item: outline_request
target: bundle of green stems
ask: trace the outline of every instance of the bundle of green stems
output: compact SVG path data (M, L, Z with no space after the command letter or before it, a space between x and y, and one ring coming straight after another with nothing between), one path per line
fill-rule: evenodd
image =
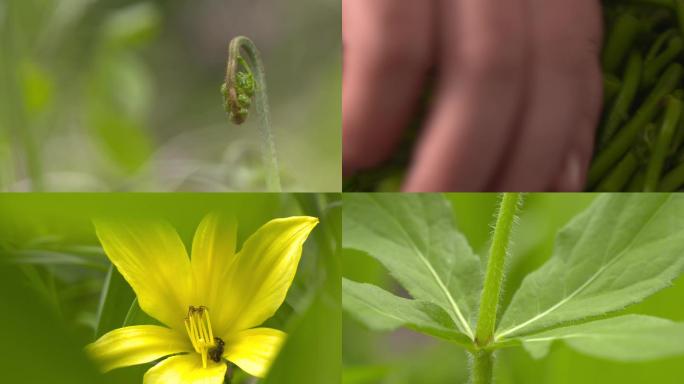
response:
M684 0L641 0L628 2L622 1L604 2L606 33L601 60L604 77L604 108L601 122L597 130L595 153L587 177L587 189L595 191L675 191L684 188L684 117L682 113L684 94L682 87L684 72Z

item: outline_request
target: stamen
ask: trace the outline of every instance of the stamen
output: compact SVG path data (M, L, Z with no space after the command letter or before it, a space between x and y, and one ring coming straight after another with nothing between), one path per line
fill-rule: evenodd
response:
M207 328L209 331L209 340L214 340L214 333L211 329L211 322L209 319L209 313L207 310Z
M192 333L191 328L189 324L188 318L186 318L185 321L185 325L188 335L191 335ZM195 341L195 338L191 337L190 336L190 340L194 349L198 352L199 348Z
M201 354L203 366L205 369L207 365L207 357L210 351L216 346L216 342L214 338L210 320L209 312L207 308L203 306L195 307L190 305L187 317L185 319L185 327L194 349L197 353Z
M209 336L209 340L214 340L214 338L211 324L209 315L208 310L206 311L205 312L205 319L208 326L207 329L209 333L208 338Z

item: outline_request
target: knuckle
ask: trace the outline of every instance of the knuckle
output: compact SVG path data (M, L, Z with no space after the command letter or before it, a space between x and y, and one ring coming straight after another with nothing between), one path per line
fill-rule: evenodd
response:
M598 64L599 50L599 45L598 41L582 37L559 34L554 37L547 38L541 51L544 52L540 57L541 64L550 68L554 68L561 72L568 73L572 75L590 75L594 73Z
M479 79L492 78L496 80L503 80L508 79L512 76L518 76L524 71L526 50L528 39L523 25L509 18L500 18L497 22L487 23L487 26L479 25L469 25L462 30L464 37L459 41L460 47L454 51L456 56L448 60L454 61L458 71L465 75Z
M524 70L524 59L522 51L503 46L499 43L493 42L482 42L479 44L464 44L462 51L458 60L458 66L461 72L469 76L477 78L483 78L506 79L519 74Z
M545 65L550 65L562 71L574 73L582 72L587 74L594 69L600 53L602 37L602 27L600 10L596 4L588 4L586 0L581 0L581 4L569 11L573 17L558 16L557 22L546 22L544 32L536 35L536 44L540 59Z
M429 53L426 47L419 42L413 42L409 40L404 40L388 37L383 44L379 44L374 47L374 54L372 54L372 64L376 66L384 68L389 67L400 67L413 70L419 70L429 66Z

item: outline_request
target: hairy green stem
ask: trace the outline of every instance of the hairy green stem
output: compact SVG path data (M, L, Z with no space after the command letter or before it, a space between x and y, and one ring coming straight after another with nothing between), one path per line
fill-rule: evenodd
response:
M496 324L497 310L504 273L505 257L507 253L510 240L511 232L520 198L520 193L504 193L501 199L496 224L490 249L483 289L481 296L479 315L476 331L476 342L478 346L483 347L487 346L493 338Z
M485 348L493 341L496 324L497 312L504 274L505 258L508 251L512 229L521 197L519 193L504 193L501 197L497 218L490 248L483 290L481 295L479 312L475 337L476 350L472 352L471 377L470 384L491 384L493 380L494 352Z
M493 383L493 372L494 360L493 351L485 350L480 350L473 353L472 358L472 367L471 384L489 384Z
M258 50L252 41L244 36L238 36L231 40L229 47L229 55L227 63L225 82L222 87L225 101L225 106L231 120L237 124L243 123L247 117L252 97L256 101L256 111L260 118L259 127L261 138L261 147L262 157L266 173L266 184L268 191L277 192L281 191L279 168L271 124L264 66ZM248 61L242 57L241 51L246 52ZM254 71L250 68L249 64L254 65Z

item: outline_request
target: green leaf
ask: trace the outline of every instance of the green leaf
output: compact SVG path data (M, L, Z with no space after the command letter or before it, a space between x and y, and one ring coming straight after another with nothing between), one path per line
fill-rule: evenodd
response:
M0 265L0 301L4 309L3 316L0 316L0 338L4 350L0 354L0 370L2 370L2 382L11 383L106 383L110 382L99 375L96 369L86 356L77 337L68 326L61 321L47 303L30 287L17 268Z
M650 194L611 194L600 196L588 209L570 222L558 235L553 255L547 263L524 279L502 319L496 335L497 339L531 333L567 322L621 309L627 305L637 302L665 287L682 272L684 261L684 195Z
M456 326L447 312L439 306L425 301L405 299L394 295L374 285L355 282L344 278L342 282L343 294L343 306L348 312L374 330L386 331L395 329L404 326L413 330L444 339L455 341L464 345L471 345L470 339L461 333L456 331Z
M98 308L97 325L95 332L96 339L108 332L122 326L130 307L135 298L135 294L118 270L111 265L105 280L100 298L100 303Z
M479 259L472 251L463 235L455 229L450 206L443 196L431 194L376 194L352 194L344 196L343 213L343 246L364 251L381 262L415 299L431 302L445 309L461 332L472 338L482 280Z
M71 265L95 269L105 271L107 270L107 263L106 259L90 255L86 255L45 249L24 249L20 250L9 250L4 253L5 256L4 261L11 264L55 265Z
M535 358L542 358L548 353L551 343L556 340L562 340L571 347L580 352L591 356L619 361L643 361L684 354L684 323L678 323L655 317L640 315L627 315L564 327L520 338L524 348Z

